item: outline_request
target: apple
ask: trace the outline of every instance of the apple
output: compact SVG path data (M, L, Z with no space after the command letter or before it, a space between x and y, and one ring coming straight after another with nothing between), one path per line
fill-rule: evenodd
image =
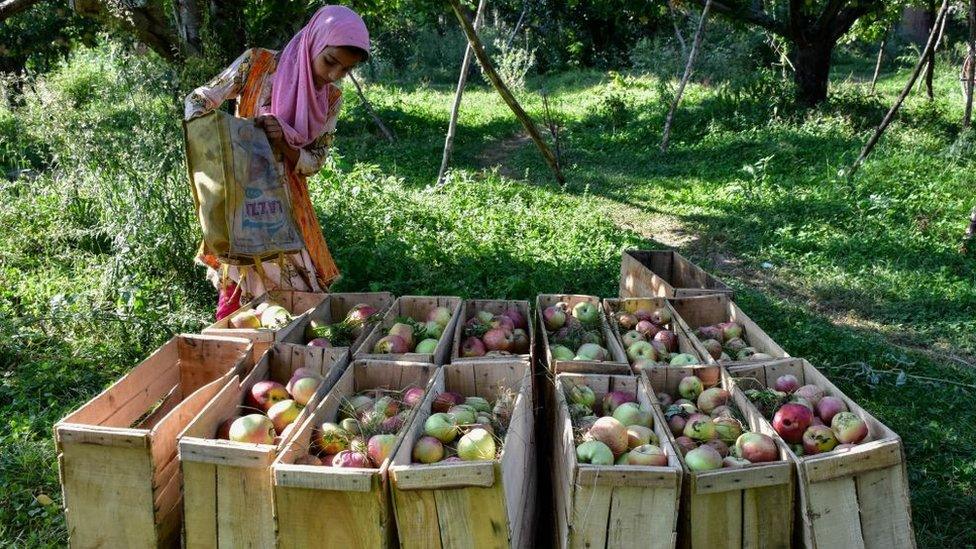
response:
M230 318L230 325L237 329L257 329L261 327L261 321L257 313L253 310L249 309L241 312Z
M414 330L412 326L408 324L399 322L394 324L388 331L388 336L399 336L406 344L408 348L412 349L415 345L416 342L414 338Z
M595 465L614 465L614 454L608 446L602 442L597 440L590 440L582 443L576 448L577 462Z
M268 410L267 415L272 422L277 433L282 434L286 427L295 421L301 413L303 407L293 400L287 399L276 403Z
M632 425L627 427L628 447L630 449L646 444L658 444L659 442L658 438L651 428L640 425Z
M696 414L700 413L696 406L691 401L682 398L678 400L674 403L687 414Z
M659 341L664 344L668 351L673 353L678 350L678 340L676 335L673 331L667 330L662 330L653 336L655 340Z
M444 455L444 447L441 441L434 437L428 436L423 436L417 440L413 447L412 454L413 461L418 463L429 464L440 461Z
M293 376L286 386L286 390L299 405L306 406L309 402L322 382L322 378L315 374L304 374L300 376Z
M326 338L321 337L317 337L308 341L307 345L308 347L327 348L331 348L332 346L330 341Z
M574 360L575 354L572 350L565 346L561 345L554 345L549 349L552 355L554 360Z
M271 420L266 416L262 414L250 414L245 416L235 419L229 430L229 440L237 442L260 444L274 444L275 428Z
M591 388L585 385L569 385L566 391L566 395L571 403L582 405L592 410L596 400L595 394Z
M424 397L425 392L424 389L417 387L410 387L403 392L402 399L403 403L409 408L414 408L422 402Z
M688 452L698 447L698 445L695 441L688 437L683 435L675 438L675 443L682 455L687 455Z
M317 440L319 448L326 454L336 454L343 450L348 449L350 436L348 432L335 423L326 422L321 425L318 431L318 436Z
M304 454L296 459L295 458L294 464L299 465L322 466L323 464L322 460L316 456L309 454Z
M612 417L605 416L598 419L588 431L589 436L593 439L602 442L608 446L616 457L627 451L628 446L628 438L626 427L619 421Z
M668 462L668 458L662 449L656 445L650 444L645 444L632 449L628 453L628 459L626 464L630 465L651 466L666 466Z
M340 412L344 417L351 418L358 418L374 406L375 402L373 398L361 394L359 395L354 395L343 401L340 408Z
M492 329L501 329L510 332L514 331L515 325L509 317L502 315L495 315L492 319L488 324Z
M512 333L512 345L510 351L515 354L529 354L530 350L530 340L526 330L517 327Z
M479 414L490 414L492 410L492 406L485 398L474 396L465 398L463 404L472 408Z
M807 407L794 403L787 403L780 407L774 415L772 423L774 429L787 443L797 444L802 442L803 434L811 424L813 417L813 413Z
M804 433L802 437L803 449L805 455L813 455L833 450L837 446L838 441L832 429L825 426L810 426Z
M844 444L856 444L861 442L868 436L868 428L866 422L852 412L839 412L832 418L831 427L835 434L838 442Z
M669 365L674 366L683 366L696 365L701 362L694 356L690 354L684 353L679 353L671 356L669 363Z
M612 416L619 421L626 427L635 425L653 428L653 416L651 410L643 409L637 403L631 402L627 402L617 407L613 412Z
M721 329L716 326L713 325L709 326L703 326L698 328L695 335L701 340L713 339L721 343L725 340Z
M655 394L661 407L666 409L668 407L673 403L673 398L669 394L662 392Z
M261 312L261 326L265 328L276 329L283 327L293 320L291 314L283 307L279 305L270 305Z
M362 327L368 320L379 312L375 307L364 303L359 303L352 307L346 316L345 321L350 324L356 327Z
M722 352L723 352L721 344L718 340L712 339L708 339L701 341L702 346L709 354L712 358L717 360L721 358Z
M512 332L503 328L493 328L484 334L483 341L487 350L492 351L508 351L512 348L513 336Z
M641 320L636 324L635 329L644 339L655 338L658 333L661 332L661 328L648 320Z
M410 349L406 341L401 337L397 335L387 335L378 340L373 349L373 353L378 354L401 354L409 352Z
M363 453L350 450L344 450L335 455L332 461L332 466L346 468L370 468L369 458Z
M378 427L378 431L383 434L393 434L398 433L405 423L408 417L407 411L390 417L383 420Z
M753 432L747 432L739 436L735 443L733 455L747 460L751 463L757 463L775 461L779 460L779 453L775 441L767 435Z
M543 321L548 331L555 331L561 328L565 325L567 317L565 311L555 306L550 306L543 310Z
M444 327L435 321L428 321L424 323L424 334L426 337L426 339L430 339L439 340L443 334Z
M698 396L703 392L703 385L700 379L695 376L686 376L680 380L678 387L678 393L684 398L690 400L697 400Z
M621 391L612 391L605 394L602 402L604 414L613 414L617 407L625 403L636 403L636 397L632 394Z
M723 464L723 458L715 449L709 446L701 446L690 451L685 454L685 461L691 471L708 471L722 468Z
M683 430L683 434L696 441L707 441L716 438L717 434L713 423L710 417L700 414L696 414L689 417Z
M631 330L622 335L621 339L625 349L629 349L632 345L638 342L645 342L644 336L639 332L635 330Z
M740 338L733 338L731 339L726 339L725 342L724 347L729 353L733 354L737 354L741 350L749 346L745 341Z
M234 421L240 416L235 416L225 420L225 421L221 423L217 430L214 438L222 440L230 440L230 428Z
M442 328L446 328L450 322L452 317L452 311L446 307L436 307L429 312L426 320L436 322L441 325Z
M450 408L447 413L454 417L458 425L467 425L475 423L477 420L477 411L472 407L467 405L462 404L456 405Z
M495 459L496 453L496 447L493 435L485 429L481 428L476 428L462 436L457 445L457 450L458 456L464 461L490 461Z
M718 439L711 439L703 444L714 448L723 458L729 456L729 449L728 445L724 442Z
M635 314L628 313L618 313L616 317L617 322L618 326L624 330L633 330L639 321Z
M380 467L387 458L391 456L397 440L397 436L392 434L380 434L371 436L367 444L367 456L374 467Z
M741 338L743 331L742 326L734 322L719 323L717 327L722 330L723 337L726 341L737 338Z
M709 415L714 418L721 417L733 417L731 409L728 406L724 405L716 408L712 410L712 411Z
M737 419L730 417L715 417L712 421L718 439L728 444L734 444L737 439L743 434L743 426Z
M580 302L573 307L572 314L576 318L582 323L586 325L593 325L598 323L599 319L599 308L591 302Z
M635 311L634 314L638 321L651 321L652 317L652 311L646 308L640 308Z
M464 397L458 393L449 391L445 391L436 396L432 404L432 411L435 413L447 413L451 408L464 402Z
M578 349L574 360L581 360L602 362L608 359L608 352L602 347L593 343L585 343Z
M638 341L634 343L627 349L626 353L631 362L635 363L641 360L648 360L653 362L657 360L657 354L653 346L649 342L643 341Z
M459 435L459 430L457 420L454 416L447 413L435 413L428 417L424 424L424 434L432 436L445 443L452 442Z
M502 315L508 317L512 322L516 330L517 329L528 330L528 323L526 319L518 309L514 308L507 309Z
M461 356L465 358L480 357L486 354L487 350L483 342L478 338L474 336L468 336L462 343L461 350Z
M390 396L386 395L376 400L373 406L373 411L386 417L392 417L398 414L400 410L400 406L399 402Z
M438 346L439 341L436 339L429 338L423 340L418 343L416 348L415 348L414 352L420 354L433 354Z
M815 412L815 407L805 398L795 395L797 394L792 394L789 398L788 402L799 404L807 408L812 412Z
M811 405L815 407L824 396L825 394L823 389L816 385L808 384L801 387L794 392L796 396L804 398L809 401Z
M778 391L789 393L795 392L800 386L798 379L793 374L787 374L778 377L775 381L774 388Z
M697 399L697 406L704 414L711 414L713 410L726 404L730 398L730 394L727 390L717 387L704 390Z
M842 399L832 396L824 396L817 404L817 412L824 424L829 425L832 421L833 417L839 413L849 411L846 404Z
M668 425L672 433L677 436L681 435L687 423L687 416L682 414L676 414L670 415L667 418Z
M248 400L250 405L263 411L267 411L276 403L290 398L285 386L275 381L269 380L263 380L253 384L248 394Z
M739 468L744 467L751 464L748 460L730 455L723 458L723 468Z
M658 360L665 363L670 360L670 352L667 347L665 343L657 340L649 341L655 349L658 355Z

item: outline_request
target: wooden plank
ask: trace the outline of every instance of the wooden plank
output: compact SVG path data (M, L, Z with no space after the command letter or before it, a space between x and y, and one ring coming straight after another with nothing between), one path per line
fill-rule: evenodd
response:
M675 543L674 518L677 513L677 503L674 492L678 483L672 478L672 486L662 489L652 489L637 487L617 486L613 491L610 515L607 529L609 533L607 547L614 548L640 548L671 549ZM661 535L668 532L672 535Z
M188 462L181 463L183 481L184 531L184 548L189 549L212 549L217 543L216 517L217 513L217 485L216 466L208 463Z
M823 548L839 547L852 548L865 548L860 522L856 486L853 478L840 478L809 485L807 492L810 518L816 546Z
M378 474L379 469L337 468L329 468L324 472L321 466L314 466L287 464L280 464L274 471L274 481L277 486L341 492L370 492L373 482L373 477Z
M216 516L211 516L210 520L217 520L218 547L225 548L252 547L275 547L275 527L273 511L273 497L270 470L266 467L260 468L229 466L216 467L217 491L216 495L217 509Z
M67 424L59 423L54 427L60 444L87 444L105 447L112 447L142 449L148 449L150 441L147 431L142 429L131 429L107 427L99 427L77 424Z
M392 546L389 536L392 531L391 517L387 509L388 504L385 491L376 478L376 487L363 492L351 492L277 486L275 490L275 500L278 529L278 549L301 549L324 546L363 549Z
M789 485L792 481L792 464L787 461L771 463L757 464L731 470L719 470L712 472L705 472L694 475L695 481L695 494L705 494L778 485Z
M439 525L436 529L431 522L437 517L437 509L434 492L425 490L393 490L393 499L396 512L396 522L400 545L404 549L420 548L425 549L437 549L442 548Z
M748 489L742 492L742 547L769 548L786 548L791 547L793 528L794 509L793 504L793 487L792 483Z
M591 549L598 549L607 547L608 526L613 492L614 488L606 486L592 485L578 485L575 490L574 505L570 528L570 547L583 547Z
M456 489L433 489L442 546L451 547L476 549L485 548L495 548L500 549L509 547L509 531L503 491L500 482L494 486L481 488L471 487Z
M391 471L397 489L410 490L439 489L469 487L489 487L495 484L494 466L492 462L484 462L456 463L429 466L417 465L401 468L396 468Z
M651 488L676 488L678 473L669 467L604 466L583 465L578 466L577 481L578 485L615 487L628 486Z
M816 459L808 458L802 460L802 466L805 470L808 482L814 483L891 467L902 463L902 453L900 441L879 441L860 444L847 451L832 455L816 456Z
M742 549L742 523L743 519L742 492L735 490L725 492L691 495L688 505L688 520L691 524L685 524L686 528L693 524L697 526L686 530L681 534L690 540L690 547L706 549L726 548L731 549Z
M884 469L880 469L858 474L855 478L864 545L867 549L914 548L915 544L910 512L910 503L904 478L903 463Z
M644 257L650 252L642 252L634 250L627 250L622 254L621 261L619 296L623 298L634 297L672 297L675 293L674 287L642 262L639 258ZM671 272L669 268L661 272Z

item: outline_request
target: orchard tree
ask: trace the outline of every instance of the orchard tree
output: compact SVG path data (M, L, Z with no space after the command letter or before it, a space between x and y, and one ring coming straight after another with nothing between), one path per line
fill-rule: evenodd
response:
M826 99L832 53L839 41L861 17L881 17L896 5L904 5L901 1L883 0L771 0L764 2L752 0L712 0L712 11L734 21L760 27L785 39L791 45L798 97L803 104L810 106L817 105ZM697 0L702 6L707 0Z

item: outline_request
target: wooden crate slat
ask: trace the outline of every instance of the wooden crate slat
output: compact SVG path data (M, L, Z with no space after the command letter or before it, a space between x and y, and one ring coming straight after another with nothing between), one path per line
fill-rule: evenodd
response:
M624 297L682 297L702 295L711 295L717 293L732 295L732 290L723 282L705 271L674 250L627 250L622 253L621 262L619 296Z

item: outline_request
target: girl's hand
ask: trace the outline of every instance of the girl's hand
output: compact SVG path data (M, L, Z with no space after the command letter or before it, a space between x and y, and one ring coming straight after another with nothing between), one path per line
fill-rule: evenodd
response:
M264 115L257 117L255 121L257 126L263 128L269 140L273 144L277 144L276 142L283 140L283 131L280 124L273 115Z

